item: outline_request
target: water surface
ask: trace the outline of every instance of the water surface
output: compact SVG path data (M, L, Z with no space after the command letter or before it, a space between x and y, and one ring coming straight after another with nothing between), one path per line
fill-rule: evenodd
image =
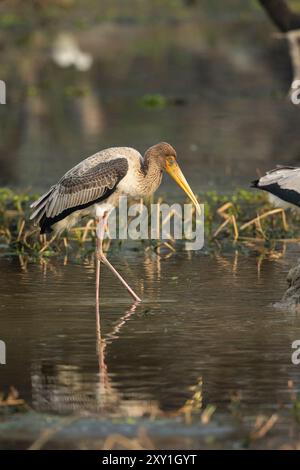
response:
M191 395L191 389L202 377L204 404L216 404L219 410L227 411L232 393L240 392L243 406L248 412L269 411L291 401L286 382L292 379L299 388L299 370L291 362L291 342L300 338L300 317L295 313L274 308L273 304L279 300L286 286L285 278L288 268L293 262L297 248L290 247L285 257L274 260L264 260L258 273L256 256L245 257L238 254L212 256L203 254L177 254L163 260L151 253L114 253L111 259L145 301L134 307L122 288L104 268L101 289L101 332L103 343L102 362L97 360L94 297L94 264L69 262L66 266L58 260L43 267L29 264L26 271L22 270L17 259L1 259L0 327L1 337L7 344L7 366L1 366L0 390L14 385L35 410L65 413L88 410L106 415L115 414L122 416L177 410Z

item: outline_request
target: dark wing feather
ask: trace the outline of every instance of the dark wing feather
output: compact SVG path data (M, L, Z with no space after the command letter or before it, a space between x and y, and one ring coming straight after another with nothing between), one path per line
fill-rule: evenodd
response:
M126 174L128 170L128 163L125 157L120 157L98 163L90 166L87 160L78 165L71 170L54 186L32 206L35 210L30 217L41 225L41 233L51 230L51 225L63 219L75 211L83 209L97 202L103 201L114 192L119 182Z

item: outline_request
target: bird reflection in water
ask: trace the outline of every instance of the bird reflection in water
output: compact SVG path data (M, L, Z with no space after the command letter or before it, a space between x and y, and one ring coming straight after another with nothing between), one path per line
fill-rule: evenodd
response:
M103 411L111 411L116 410L121 399L118 393L114 388L109 377L108 368L105 359L107 346L113 341L119 338L119 335L122 328L130 319L134 313L139 302L134 302L131 306L119 320L117 324L113 328L111 332L107 334L105 338L102 337L101 324L99 305L99 300L96 305L96 351L98 360L99 372L99 387L96 395L97 405L97 409Z

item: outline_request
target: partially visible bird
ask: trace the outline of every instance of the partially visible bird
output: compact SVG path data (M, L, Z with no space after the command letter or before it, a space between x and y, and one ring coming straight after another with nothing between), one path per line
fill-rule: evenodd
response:
M252 187L263 190L269 193L269 201L274 205L283 209L291 208L293 209L300 210L300 167L284 166L277 166L276 168L268 172L263 176L252 182Z
M31 205L33 212L30 218L39 224L41 233L54 231L59 233L75 225L81 217L87 215L94 216L97 221L97 261L96 298L98 302L99 296L100 261L107 265L120 280L136 301L140 299L107 259L102 250L102 243L109 214L118 204L120 196L139 197L147 197L154 193L161 183L163 173L165 169L186 193L194 204L200 213L200 208L197 200L178 165L176 151L170 144L163 142L150 147L143 156L135 149L127 147L114 147L103 150L87 158L70 170L46 193Z

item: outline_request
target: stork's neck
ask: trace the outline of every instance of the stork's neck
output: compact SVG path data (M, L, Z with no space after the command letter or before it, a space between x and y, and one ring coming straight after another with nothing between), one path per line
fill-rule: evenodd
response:
M162 169L158 162L156 158L151 158L151 154L146 153L141 164L141 175L140 182L141 188L143 195L148 196L152 194L159 186L161 182L162 176Z

